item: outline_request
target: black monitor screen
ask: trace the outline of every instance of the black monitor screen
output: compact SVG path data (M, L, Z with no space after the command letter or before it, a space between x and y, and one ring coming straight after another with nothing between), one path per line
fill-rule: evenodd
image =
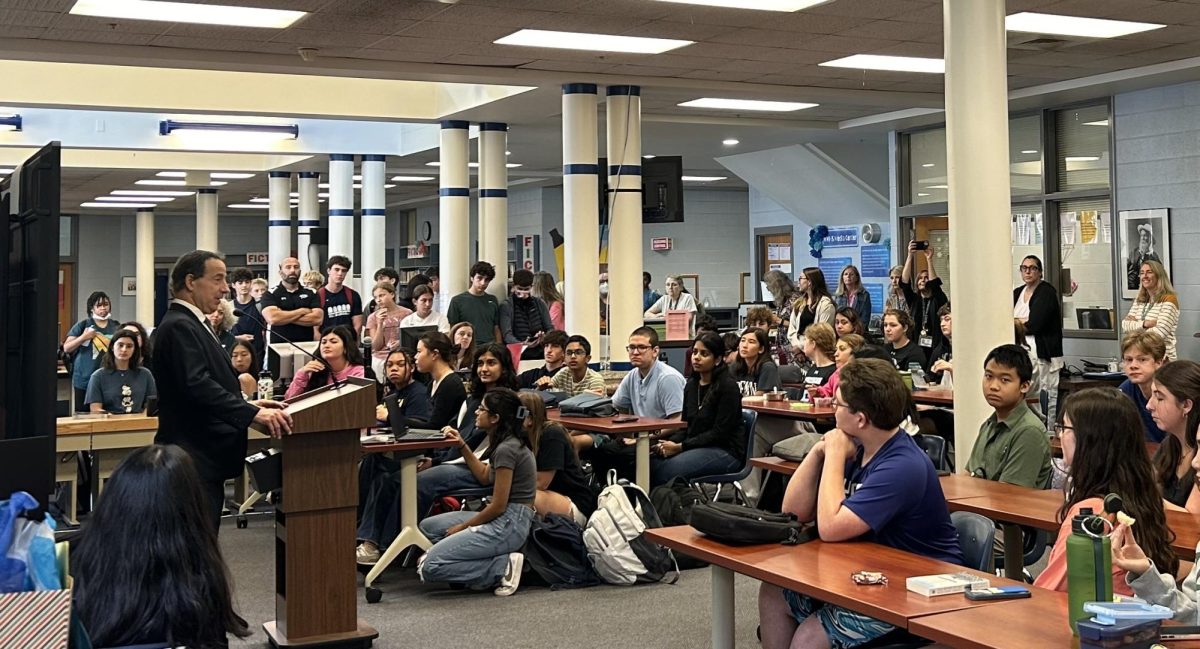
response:
M424 335L438 331L437 326L419 326L405 327L400 329L400 347L409 350L415 354L417 343Z

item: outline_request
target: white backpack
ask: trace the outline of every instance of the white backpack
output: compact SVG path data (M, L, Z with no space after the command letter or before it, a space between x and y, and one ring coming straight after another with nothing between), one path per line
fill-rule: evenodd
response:
M646 540L642 535L647 528L662 527L661 520L645 492L639 487L617 478L614 470L609 476L609 485L599 494L596 508L583 532L583 540L594 569L604 582L617 585L629 585L661 581L668 573L675 573L669 583L675 583L680 571L670 550Z

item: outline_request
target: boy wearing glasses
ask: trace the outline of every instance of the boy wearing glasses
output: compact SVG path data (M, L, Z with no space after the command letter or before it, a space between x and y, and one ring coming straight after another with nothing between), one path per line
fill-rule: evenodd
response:
M571 397L576 396L584 392L592 392L602 396L606 394L607 387L603 375L589 367L591 346L587 338L581 335L574 335L567 338L565 353L566 359L566 366L555 374L552 379L550 389L567 393Z
M1037 489L1049 488L1052 473L1047 428L1025 402L1033 372L1032 363L1026 350L1016 344L1005 344L991 350L985 359L982 387L985 399L995 411L982 425L966 466L968 472L973 476Z

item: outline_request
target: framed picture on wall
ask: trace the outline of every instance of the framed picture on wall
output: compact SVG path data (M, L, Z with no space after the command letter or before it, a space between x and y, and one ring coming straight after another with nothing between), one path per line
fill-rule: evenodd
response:
M136 282L136 276L123 276L121 285L122 287L122 296L135 296L137 287Z
M1147 261L1156 261L1162 264L1169 278L1171 277L1169 209L1165 208L1125 211L1119 212L1119 230L1121 238L1122 282L1122 296L1127 299L1136 299L1140 284L1140 273L1142 264Z

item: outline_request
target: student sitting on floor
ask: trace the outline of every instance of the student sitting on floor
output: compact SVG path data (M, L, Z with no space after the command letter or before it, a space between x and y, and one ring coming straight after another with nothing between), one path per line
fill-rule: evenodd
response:
M746 396L759 395L780 389L779 368L770 356L768 337L765 330L757 328L747 328L742 334L735 348L737 358L730 367L734 380L738 383L741 393Z
M403 348L396 348L389 352L384 365L386 377L385 398L396 394L396 402L400 412L404 417L427 421L432 413L429 392L425 385L414 380L415 361L411 352ZM376 411L376 419L384 425L388 425L389 415L385 404L378 404Z
M1145 427L1147 441L1162 442L1167 433L1160 429L1147 409L1147 405L1152 395L1152 384L1155 374L1166 361L1166 345L1161 337L1151 331L1139 330L1130 333L1123 338L1121 345L1123 360L1123 368L1127 378L1118 388L1136 405Z
M995 411L981 426L966 466L968 472L976 477L1038 489L1050 487L1051 472L1050 451L1046 427L1025 403L1026 393L1032 374L1032 364L1026 350L1014 344L1005 344L991 350L985 359L983 389L985 400Z
M878 359L856 359L842 368L835 402L837 426L815 445L790 480L783 500L783 511L795 513L802 521L816 521L822 542L858 540L870 541L935 559L961 565L964 561L936 472L926 453L898 426L912 408L911 393L892 366ZM764 649L780 649L788 647L857 647L895 630L893 625L763 582L758 593L762 643Z
M552 330L545 333L540 340L545 362L542 366L522 372L519 376L519 382L520 388L525 389L535 388L540 389L549 389L553 378L564 365L564 353L568 338L565 332L558 330Z
M465 585L476 590L493 589L497 596L513 595L519 585L524 558L519 551L526 541L532 523L537 487L536 463L528 433L522 423L526 414L516 393L506 388L496 388L485 394L475 413L475 427L486 432L488 449L486 465L455 430L448 431L448 438L456 442L476 483L492 486L492 500L480 512L462 511L444 513L426 519L419 524L420 529L434 544L418 562L417 572L422 581Z
M1094 513L1104 513L1104 497L1111 493L1122 497L1124 511L1136 520L1138 539L1155 563L1173 576L1178 568L1178 560L1171 548L1169 540L1173 535L1167 527L1161 491L1144 445L1144 436L1136 408L1114 388L1088 388L1072 394L1063 408L1063 424L1056 426L1069 472L1065 501L1058 513L1062 524L1045 569L1034 582L1035 586L1062 591L1067 589L1066 543L1071 534L1072 519L1083 508L1091 508ZM1113 593L1133 595L1120 562L1113 562Z
M893 360L895 367L902 371L908 371L913 363L923 368L926 364L926 357L924 352L917 342L910 339L910 332L913 331L914 323L908 312L894 309L890 309L884 312L883 321L883 329L886 346Z
M1185 508L1192 513L1200 514L1200 493L1195 485L1197 472L1190 467L1197 452L1197 430L1200 425L1200 365L1193 361L1182 360L1166 363L1156 371L1152 386L1152 395L1147 407L1159 428L1167 433L1153 458L1158 482L1165 500L1172 505Z
M591 488L563 427L555 422L547 422L544 401L536 395L529 393L520 393L519 397L527 413L523 424L534 450L537 468L537 492L534 505L537 514L544 517L548 514L559 514L569 517L583 528L596 506L596 495Z
M234 611L231 579L222 556L198 473L190 456L177 446L156 444L134 450L115 468L87 524L72 558L75 582L72 608L97 648L152 643L156 646L227 647L227 633L246 638L252 634L245 621Z
M805 372L803 382L806 387L824 385L836 369L834 358L836 351L836 345L837 337L831 325L824 323L815 323L804 330L804 353L811 363Z

